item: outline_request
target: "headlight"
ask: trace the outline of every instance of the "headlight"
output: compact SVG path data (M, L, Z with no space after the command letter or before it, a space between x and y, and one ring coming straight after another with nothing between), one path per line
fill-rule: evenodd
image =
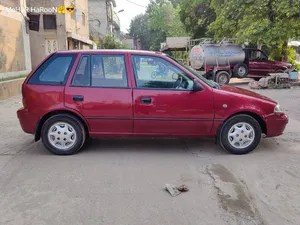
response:
M283 113L283 111L278 103L274 109L274 113Z

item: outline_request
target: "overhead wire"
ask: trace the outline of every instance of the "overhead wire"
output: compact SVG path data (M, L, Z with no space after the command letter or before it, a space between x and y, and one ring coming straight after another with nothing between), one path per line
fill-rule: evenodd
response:
M141 5L130 0L125 0L128 2L137 6L144 8L146 8L146 6Z

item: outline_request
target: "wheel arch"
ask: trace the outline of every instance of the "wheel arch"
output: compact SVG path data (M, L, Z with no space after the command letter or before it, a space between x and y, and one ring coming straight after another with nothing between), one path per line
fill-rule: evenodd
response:
M74 117L80 121L84 127L87 137L89 134L89 129L87 121L81 116L76 113L72 111L66 110L60 109L62 110L54 110L44 115L38 122L35 129L35 141L39 141L41 137L41 132L43 124L51 117L55 115L64 114L66 114Z
M288 69L288 68L284 66L279 66L281 67L277 67L275 71L275 72L280 71L284 72L284 71Z

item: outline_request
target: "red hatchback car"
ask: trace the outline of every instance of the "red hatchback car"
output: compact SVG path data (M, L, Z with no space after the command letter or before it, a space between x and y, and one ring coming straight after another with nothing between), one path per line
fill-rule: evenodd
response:
M35 141L41 139L46 148L55 154L64 155L74 154L80 150L88 138L107 137L214 137L224 149L234 154L245 154L256 148L263 133L268 137L278 136L282 134L288 122L288 116L283 112L275 101L250 91L235 87L225 85L221 86L214 82L207 80L189 68L164 54L145 51L117 50L89 50L85 51L64 51L51 54L34 70L30 74L24 82L22 89L23 101L23 108L18 110L17 114L23 131L35 135ZM155 63L149 64L149 59ZM155 72L156 76L151 76Z

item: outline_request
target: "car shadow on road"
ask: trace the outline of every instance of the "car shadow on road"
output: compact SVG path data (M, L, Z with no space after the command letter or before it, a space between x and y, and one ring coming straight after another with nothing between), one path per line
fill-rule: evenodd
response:
M109 153L141 153L154 154L158 153L162 154L185 155L189 154L204 158L206 157L217 156L232 155L224 150L211 139L202 139L192 138L188 139L172 138L103 138L101 139L89 139L87 142L77 154L77 155ZM281 151L285 147L280 144L280 140L273 138L266 138L261 140L260 144L258 146L251 154L272 153ZM36 143L28 149L27 149L25 154L34 155L52 155L43 145L41 141Z
M188 153L196 155L218 155L229 154L220 147L216 145L212 139L187 139L165 138L104 138L100 139L89 139L87 142L78 153L78 155L87 154L92 154L111 153L109 152L118 153L135 153L133 152L152 154L158 153L169 154L180 154L184 155ZM34 147L27 151L27 154L36 155L51 155L41 142L37 142Z
M92 152L118 152L133 152L146 153L150 154L153 153L174 154L179 154L186 155L187 153L208 155L221 155L225 153L220 147L215 144L213 140L209 139L197 139L163 138L135 138L115 139L108 139L96 139L90 140L82 150L82 154L88 154Z

